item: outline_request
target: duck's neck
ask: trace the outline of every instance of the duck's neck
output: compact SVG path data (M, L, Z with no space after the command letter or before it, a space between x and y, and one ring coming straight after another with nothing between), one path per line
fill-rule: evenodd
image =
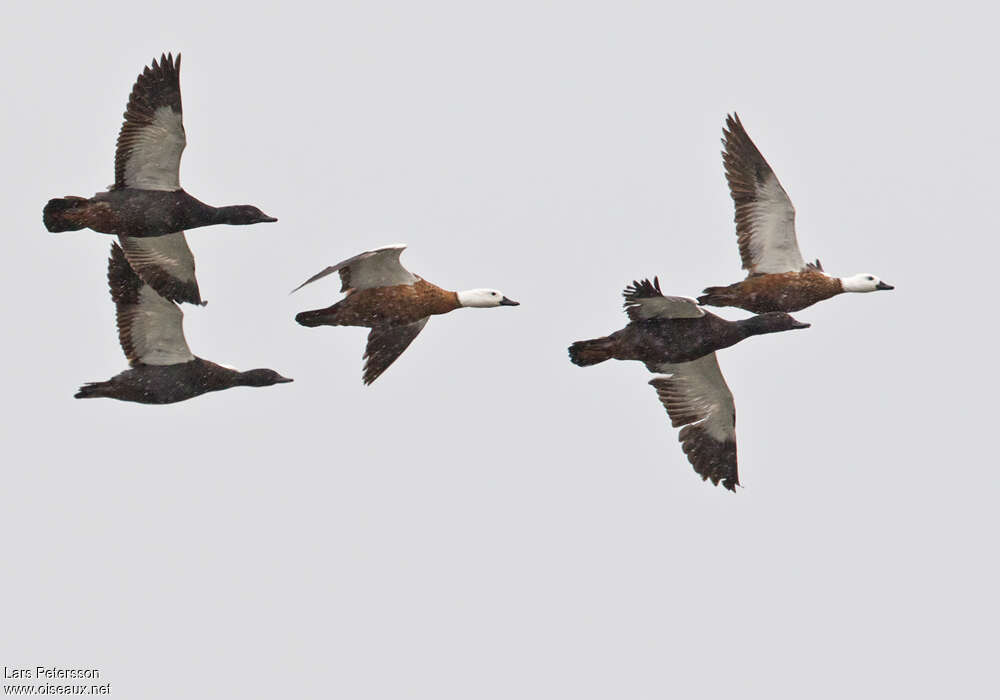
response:
M775 332L776 329L769 327L767 317L761 315L757 315L746 319L739 320L735 322L738 326L742 337L741 339L757 335Z
M238 207L236 206L231 206L213 207L209 205L204 205L207 211L210 215L213 221L218 224L226 224L231 222L236 215Z

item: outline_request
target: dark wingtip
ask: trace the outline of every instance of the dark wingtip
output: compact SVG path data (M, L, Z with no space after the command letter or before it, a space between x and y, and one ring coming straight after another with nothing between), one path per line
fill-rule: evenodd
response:
M625 299L625 306L629 308L635 300L650 297L662 296L662 294L657 275L652 282L647 278L640 280L635 280L623 290L622 294Z

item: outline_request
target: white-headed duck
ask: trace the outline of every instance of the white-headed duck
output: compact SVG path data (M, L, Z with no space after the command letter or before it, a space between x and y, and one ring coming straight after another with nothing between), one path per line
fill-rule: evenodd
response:
M396 244L365 252L325 269L307 280L293 291L335 272L339 273L345 298L330 307L298 313L295 318L298 323L306 327L346 325L371 328L364 357L363 383L371 384L395 361L422 330L431 315L444 314L463 307L483 308L520 305L494 289L476 289L456 292L443 289L409 272L400 264L400 256L406 245Z
M706 288L698 300L701 304L716 306L733 306L757 313L777 311L793 312L844 292L868 292L894 289L874 275L860 274L840 279L825 274L819 260L807 264L800 253L795 231L795 209L776 176L741 124L738 115L727 116L723 142L723 160L730 193L735 205L735 220L742 265L748 272L746 280L727 286Z

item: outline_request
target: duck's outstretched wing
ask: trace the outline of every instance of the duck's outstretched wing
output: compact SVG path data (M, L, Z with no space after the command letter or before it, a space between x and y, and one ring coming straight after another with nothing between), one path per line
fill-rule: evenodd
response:
M663 375L648 381L655 389L669 416L673 427L682 427L678 437L693 469L704 479L733 491L738 484L737 451L735 432L735 410L733 398L719 367L715 352L693 361L673 364L648 365L649 370Z
M142 238L119 236L119 241L129 265L141 279L160 295L171 301L203 304L195 274L195 261L183 231L162 236Z
M309 284L338 271L342 282L341 292L346 292L353 289L363 289L386 286L411 285L417 281L417 277L404 268L400 261L400 256L406 245L396 244L361 253L337 264L326 268L291 291L294 292Z
M375 381L405 350L427 323L429 316L409 324L392 326L376 327L370 331L364 356L365 362L363 376L363 382L368 385Z
M640 281L635 281L623 290L624 306L627 314L632 321L647 320L653 318L696 318L704 315L705 311L699 306L697 301L691 298L675 296L665 296L661 293L658 278L654 277L652 283L647 279Z
M795 230L795 210L789 198L772 170L746 132L737 114L727 116L723 142L724 146L723 157L726 177L735 207L735 219L742 267L752 274L780 273L801 270L806 266L798 247Z
M170 53L156 60L139 75L130 95L118 139L115 160L115 182L113 189L130 188L173 191L180 189L179 178L179 164L186 140L183 124L179 80L180 54L174 59Z
M108 274L109 291L116 306L116 317L120 344L130 364L167 365L182 363L195 359L186 342L183 331L183 313L177 305L161 296L141 280L131 268L121 247L113 242L109 259Z

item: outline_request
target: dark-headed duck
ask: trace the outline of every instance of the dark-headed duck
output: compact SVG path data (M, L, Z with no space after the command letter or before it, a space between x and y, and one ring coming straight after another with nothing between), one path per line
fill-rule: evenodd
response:
M641 361L652 373L660 375L650 381L666 409L674 427L684 426L678 435L683 449L694 469L704 479L733 491L739 483L735 431L735 409L732 395L720 371L715 351L733 345L750 336L809 327L783 312L773 312L738 321L728 321L706 311L690 298L661 295L658 279L635 282L624 290L625 308L631 321L625 328L602 338L574 342L569 349L570 361L581 366L593 365L609 359Z
M807 264L800 253L795 232L795 209L771 168L749 137L736 114L727 117L723 141L723 160L730 193L735 205L735 219L742 267L749 272L746 280L727 286L706 288L698 300L701 304L716 306L733 306L757 313L777 311L797 311L843 292L868 292L894 289L872 274L858 274L842 279L825 274L819 261Z
M187 194L179 185L179 164L186 141L183 124L179 79L180 57L167 54L156 60L139 75L131 93L118 139L115 160L115 182L108 191L99 193L90 199L72 196L50 200L44 208L43 221L48 231L57 232L90 228L101 233L137 237L155 237L213 224L243 225L277 221L251 205L212 207Z
M477 289L457 292L445 290L409 272L400 264L400 256L406 245L396 244L362 253L325 269L309 279L292 292L334 272L339 273L345 298L330 307L298 313L295 318L298 323L306 327L346 325L371 328L367 341L363 379L364 384L371 384L396 360L421 331L431 315L444 314L462 307L482 308L520 305L494 289Z
M186 400L208 392L240 386L262 387L293 381L270 369L258 369L242 372L193 356L186 342L182 326L183 313L177 305L159 295L135 274L120 247L113 243L108 270L108 279L111 296L115 304L119 341L131 367L106 381L84 384L74 397L79 398L103 397L149 404L167 404Z

